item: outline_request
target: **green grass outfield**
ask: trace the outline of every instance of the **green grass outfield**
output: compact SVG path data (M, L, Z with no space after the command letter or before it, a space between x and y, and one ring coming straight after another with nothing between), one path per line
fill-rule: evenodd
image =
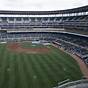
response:
M70 81L75 80L81 79L83 75L82 74L78 65L74 59L65 53L64 53L58 49L52 46L48 46L51 50L52 51L46 54L33 54L19 53L15 53L7 50L6 45L7 44L0 44L0 88L51 88L57 86L58 82L60 82L67 79L70 79ZM32 46L30 45L29 45L30 47ZM26 46L25 44L24 46ZM28 48L28 45L27 46ZM38 46L39 48L39 45Z

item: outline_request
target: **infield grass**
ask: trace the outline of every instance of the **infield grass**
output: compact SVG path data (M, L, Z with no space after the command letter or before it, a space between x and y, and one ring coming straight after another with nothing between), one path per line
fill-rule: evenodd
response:
M34 54L18 53L12 52L7 50L6 44L0 44L0 88L52 88L58 85L58 83L67 79L71 80L69 81L78 80L82 78L82 76L83 76L77 63L72 57L56 48L52 46L47 46L52 50L48 53L40 54ZM28 44L22 44L26 47L32 47L32 45ZM44 46L43 46L41 47L46 47ZM37 45L36 46L37 48ZM39 48L39 45L38 46Z

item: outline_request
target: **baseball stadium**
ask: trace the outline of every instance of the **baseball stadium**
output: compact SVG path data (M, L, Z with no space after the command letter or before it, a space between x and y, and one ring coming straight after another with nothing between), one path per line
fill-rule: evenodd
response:
M87 5L85 6L75 8L62 10L44 11L25 11L5 10L0 10L0 88L88 88L88 7Z

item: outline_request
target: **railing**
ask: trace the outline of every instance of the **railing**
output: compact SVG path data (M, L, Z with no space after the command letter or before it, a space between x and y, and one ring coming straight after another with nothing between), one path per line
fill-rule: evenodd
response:
M82 84L88 84L88 83L88 79L81 79L83 80L79 80L66 83L57 87L52 87L55 88L68 88L69 87L70 88L71 85L71 87L72 88L72 86L75 86L79 84L81 85ZM88 88L88 85L87 86L86 88Z

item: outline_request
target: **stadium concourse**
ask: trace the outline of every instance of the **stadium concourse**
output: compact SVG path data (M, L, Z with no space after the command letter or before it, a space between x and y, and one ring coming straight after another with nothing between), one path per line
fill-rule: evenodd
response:
M3 43L13 42L30 41L41 41L43 40L48 42L51 43L58 45L58 47L63 48L66 52L70 52L70 53L75 55L79 57L83 60L87 67L88 65L88 35L83 35L85 32L88 33L88 6L83 6L85 7L74 8L74 9L51 11L7 11L1 10L0 13L0 42ZM79 81L81 86L75 85L77 83L73 82L73 83L75 86L74 88L88 88L88 82L87 80L87 85L84 86L84 81ZM58 88L72 88L74 87L55 87ZM82 34L78 34L77 30L78 31L81 31ZM72 33L73 30L76 30L76 33ZM70 32L67 31L70 30ZM82 82L82 86L81 84Z

